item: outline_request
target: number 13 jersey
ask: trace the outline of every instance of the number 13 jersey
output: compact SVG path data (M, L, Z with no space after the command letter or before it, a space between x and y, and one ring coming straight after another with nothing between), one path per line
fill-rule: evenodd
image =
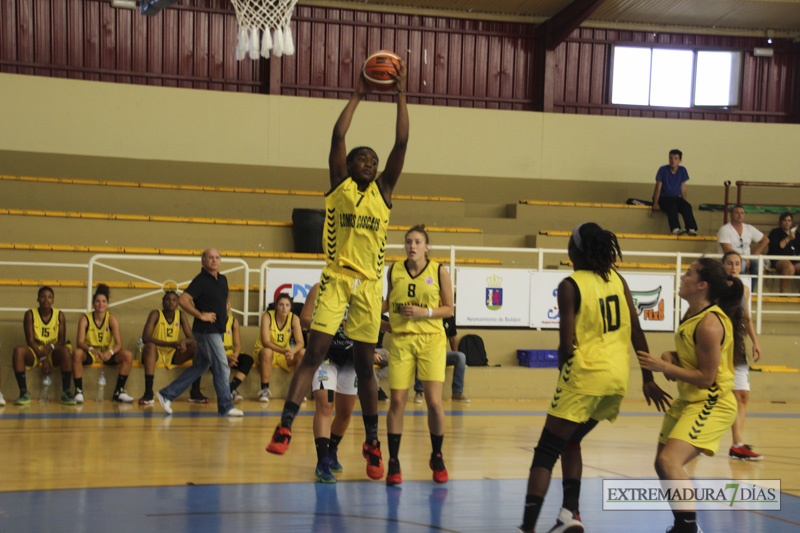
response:
M619 275L613 269L609 273L609 282L604 281L601 276L587 270L578 270L568 278L574 285L577 293L577 302L575 318L574 356L563 365L558 386L577 392L590 395L626 395L630 371L629 347L631 342L631 332L630 313L625 294L623 283Z

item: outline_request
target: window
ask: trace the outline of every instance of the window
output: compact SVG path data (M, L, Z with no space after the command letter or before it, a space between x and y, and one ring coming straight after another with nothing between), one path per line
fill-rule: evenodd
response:
M612 69L612 93L611 100L613 104L688 108L694 106L711 106L726 107L738 105L742 52L694 50L615 46Z

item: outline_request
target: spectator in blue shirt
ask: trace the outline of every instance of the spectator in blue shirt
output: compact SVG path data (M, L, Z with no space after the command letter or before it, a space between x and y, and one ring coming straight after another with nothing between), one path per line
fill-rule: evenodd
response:
M684 218L685 232L692 236L697 236L697 225L693 215L692 206L686 201L687 193L686 183L689 179L688 171L680 164L682 160L682 151L674 149L669 152L669 164L660 167L656 176L656 183L653 198L653 211L661 210L666 213L672 234L677 235L684 233L681 228L678 213Z

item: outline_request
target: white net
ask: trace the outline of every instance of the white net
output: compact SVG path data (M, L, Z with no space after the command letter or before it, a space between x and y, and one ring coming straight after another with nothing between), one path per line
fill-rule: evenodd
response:
M292 55L295 50L290 25L291 15L298 0L231 0L235 8L239 30L236 52L236 60L243 60L248 54L252 60L260 57L269 58L271 53L277 57L284 55Z

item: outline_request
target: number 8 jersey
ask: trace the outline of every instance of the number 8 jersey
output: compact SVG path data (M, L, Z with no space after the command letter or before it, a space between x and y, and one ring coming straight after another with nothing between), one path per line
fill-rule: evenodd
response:
M589 270L579 270L567 278L575 286L576 292L575 332L573 357L563 365L559 380L559 387L589 395L625 395L628 387L630 368L629 348L631 341L630 311L626 300L623 282L614 269L609 272L609 282L604 281L602 277Z
M393 333L402 334L406 333L425 334L445 333L442 318L418 318L411 320L403 318L400 313L400 308L404 305L413 305L425 308L438 308L440 303L440 281L439 274L440 264L430 259L424 269L415 276L411 276L407 269L405 262L398 262L393 264L389 272L392 288L391 292L388 296L390 307L390 323Z

